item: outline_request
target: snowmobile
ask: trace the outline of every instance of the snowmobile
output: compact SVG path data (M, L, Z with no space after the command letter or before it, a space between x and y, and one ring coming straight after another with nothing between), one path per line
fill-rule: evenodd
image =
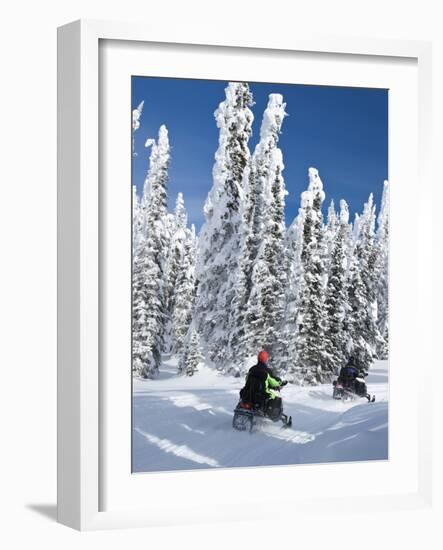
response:
M240 399L235 409L232 424L233 428L239 431L247 431L252 432L255 426L262 420L267 418L274 422L282 421L284 429L292 426L292 417L285 414L283 410L283 404L281 398L275 398L273 399L265 399L261 402L255 403Z
M366 383L363 377L358 377L354 380L351 380L347 382L338 379L333 381L333 398L344 402L355 399L358 397L364 397L370 402L375 402L375 395L371 395L367 392L367 388Z

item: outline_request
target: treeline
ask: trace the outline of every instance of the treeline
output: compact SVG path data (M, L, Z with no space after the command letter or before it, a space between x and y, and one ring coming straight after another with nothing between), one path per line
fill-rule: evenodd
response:
M375 358L387 358L388 349L388 185L386 181L377 221L372 195L352 225L346 202L342 199L338 213L332 201L325 221L322 212L325 195L318 170L309 168L307 189L302 193L299 213L288 229L285 225L285 197L287 193L283 176L283 155L277 144L286 113L282 95L272 93L262 119L259 142L252 153L248 146L253 122L252 95L247 83L230 83L225 90L227 96L215 112L219 141L213 172L213 185L204 204L205 221L197 238L193 225L189 228L182 194L178 195L174 214L167 212L167 187L170 152L167 130L162 125L157 139L145 142L151 149L148 170L141 198L134 191L133 210L133 371L142 376L152 378L159 372L162 353L178 354L180 371L192 375L202 361L226 373L244 373L259 349L269 350L273 366L296 384L313 384L329 381L351 354L363 369L369 368ZM133 113L133 131L137 131L143 107L142 103Z

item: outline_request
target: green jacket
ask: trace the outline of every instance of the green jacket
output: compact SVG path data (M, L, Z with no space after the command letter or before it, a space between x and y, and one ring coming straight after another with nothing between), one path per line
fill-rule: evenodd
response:
M272 377L268 374L266 379L265 382L265 390L267 395L272 399L273 399L278 396L277 392L272 389L273 388L279 388L280 384L276 379Z
M268 367L264 364L259 363L249 369L246 379L246 383L240 394L242 398L246 395L253 399L254 398L250 396L251 392L257 391L254 387L255 385L253 381L254 380L260 381L260 392L264 391L265 394L268 398L273 399L277 397L277 393L273 390L281 386L279 381L270 374Z

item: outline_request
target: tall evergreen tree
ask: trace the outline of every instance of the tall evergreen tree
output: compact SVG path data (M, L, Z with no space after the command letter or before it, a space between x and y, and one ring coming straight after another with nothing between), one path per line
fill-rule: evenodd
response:
M348 291L349 311L345 321L345 329L348 336L347 352L354 357L358 367L368 370L375 357L375 351L379 335L377 325L376 294L375 290L377 250L375 244L374 234L375 216L375 209L372 193L365 205L363 213L359 220L358 236L354 250L349 275Z
M178 368L179 372L188 376L193 376L198 371L198 367L203 363L203 356L198 333L194 327L190 327L184 343L180 357Z
M211 359L219 369L228 368L233 348L229 346L230 322L233 301L238 291L235 287L237 281L233 274L238 275L241 271L239 267L241 250L241 239L245 208L244 204L246 182L249 176L250 155L248 145L253 118L250 108L252 104L252 96L247 83L230 83L225 91L227 97L219 106L215 113L218 128L220 129L219 146L215 156L215 163L213 171L213 186L207 198L204 209L205 221L200 234L197 267L198 291L195 313L197 331L202 338L203 344Z
M332 245L329 274L327 283L325 300L326 320L326 328L324 338L324 343L326 358L323 370L329 372L329 378L337 374L340 367L345 363L346 353L344 327L343 323L348 310L347 279L347 253L351 232L349 221L349 211L346 201L340 200L340 211L339 226Z
M161 360L162 334L159 328L158 320L162 321L161 303L158 296L159 285L162 275L159 265L154 261L155 253L152 239L141 237L140 242L140 250L134 259L133 268L133 278L132 295L133 299L132 314L132 345L133 371L140 376L152 378L156 376Z
M377 357L380 359L387 359L389 346L389 183L385 180L380 211L378 218L378 225L376 238L377 246L376 288L377 302L377 324L380 337L377 347Z
M184 257L185 253L185 243L188 237L187 232L187 216L182 193L178 193L176 201L175 212L171 220L170 234L171 233L169 249L168 249L165 272L165 301L167 320L165 334L165 351L170 352L174 345L172 336L173 326L173 319L176 296L177 296L176 285L180 272L183 268Z
M300 283L302 279L303 268L301 260L301 256L303 245L303 232L305 217L305 212L306 204L303 202L297 216L293 221L286 233L287 276L287 284L285 302L285 309L284 338L287 343L286 364L281 365L282 370L293 373L297 362L297 355L296 338L298 330L298 325L297 321L298 313Z
M302 200L304 205L303 244L301 254L301 259L303 270L299 293L298 315L297 319L298 329L296 337L297 364L293 370L295 381L308 384L320 383L328 379L328 371L324 369L326 357L324 346L325 319L324 296L324 265L322 255L322 244L323 219L321 209L325 197L322 182L316 169L309 168L309 186L307 191L303 193Z
M132 253L134 258L137 250L139 237L139 228L140 206L140 202L139 198L137 194L136 187L134 184L132 187L133 194L132 195Z
M142 102L132 111L132 150L133 156L137 156L137 152L135 150L135 133L140 127L140 119L142 114L144 103L144 101L140 101Z
M142 376L151 378L156 376L160 367L166 314L164 286L165 263L168 238L166 230L167 210L167 186L170 152L167 129L161 125L157 142L150 140L148 145L152 146L149 163L149 167L139 211L138 236L138 249L133 261L133 369Z
M247 307L251 286L249 277L250 269L250 264L247 245L249 233L249 227L245 219L246 215L245 212L242 216L243 222L240 227L239 244L239 256L236 268L230 275L229 285L232 289L232 298L229 309L227 343L225 357L226 364L225 372L238 373L243 372L247 367L248 356L250 355L251 341L251 333L247 321Z
M287 275L285 268L285 230L284 211L286 190L282 173L284 168L282 154L278 146L279 137L283 120L286 115L283 97L279 94L270 94L268 104L263 116L260 134L260 140L254 152L252 163L252 172L254 207L252 218L251 287L248 308L248 324L251 328L251 343L254 349L264 348L269 350L274 359L281 355L279 347L282 342L282 326L284 315L284 304Z
M196 290L195 275L195 261L197 241L195 233L195 227L192 225L191 229L186 229L186 237L184 243L182 260L178 270L174 288L174 307L172 313L172 351L175 353L180 353L184 344L185 338L192 321Z
M335 209L335 205L332 199L328 208L327 222L324 228L323 243L323 253L325 272L326 276L329 272L330 264L336 236L339 226L339 220L336 213Z

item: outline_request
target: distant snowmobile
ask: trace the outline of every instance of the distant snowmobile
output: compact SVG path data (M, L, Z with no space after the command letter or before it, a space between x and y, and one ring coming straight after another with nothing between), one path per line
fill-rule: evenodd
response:
M346 381L338 379L333 381L333 398L338 400L342 400L343 402L356 399L358 397L364 397L370 402L375 402L375 395L371 395L367 392L367 388L366 383L363 377L357 377L353 380Z
M238 403L234 411L234 415L232 423L233 428L239 431L247 431L252 432L254 428L260 420L267 418L274 422L283 421L283 428L288 428L292 426L292 417L285 414L283 410L283 405L282 401L279 397L278 399L265 399L260 403L255 403L241 399Z
M366 370L360 367L354 356L350 356L348 359L346 364L341 368L337 380L333 381L333 398L345 401L359 397L365 397L370 402L375 402L375 396L371 396L367 391L367 388L365 378L368 374Z

